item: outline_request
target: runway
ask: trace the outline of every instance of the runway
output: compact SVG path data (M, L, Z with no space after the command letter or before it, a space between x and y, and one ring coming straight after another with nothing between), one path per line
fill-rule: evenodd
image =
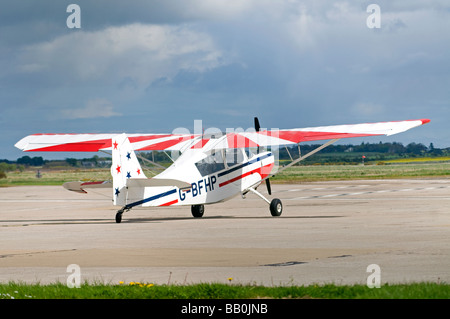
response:
M216 282L241 284L259 284L269 286L323 284L365 284L371 273L367 269L370 264L379 265L381 284L430 281L450 283L450 179L403 179L399 180L364 180L272 185L272 195L283 202L282 217L272 218L267 204L255 195L248 193L245 200L238 196L227 202L205 206L205 216L200 219L191 218L190 207L138 208L124 214L122 224L116 224L114 218L117 208L111 204L112 191L103 190L84 194L71 193L61 187L49 186L0 188L0 282L16 281L34 283L65 282L70 274L66 268L72 264L80 265L81 281L113 283L136 281L163 284L187 284L203 282ZM265 194L265 188L262 184L258 190Z

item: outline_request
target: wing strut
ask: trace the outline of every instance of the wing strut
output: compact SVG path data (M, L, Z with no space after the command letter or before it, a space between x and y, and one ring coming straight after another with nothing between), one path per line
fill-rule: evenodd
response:
M261 198L265 201L270 205L271 202L255 189L252 187L248 188L248 190L252 192Z
M137 153L136 152L137 157L142 160L146 162L148 162L155 166L156 166L161 169L165 169L167 168L157 163L142 156L141 154Z
M319 151L328 146L340 140L341 139L333 139L322 145L318 147L312 151L303 156L301 156L297 159L286 165L278 169L277 174L290 167L303 160Z

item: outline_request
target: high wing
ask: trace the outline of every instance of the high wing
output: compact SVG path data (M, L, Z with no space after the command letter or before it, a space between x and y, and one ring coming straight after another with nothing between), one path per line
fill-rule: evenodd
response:
M367 123L359 124L343 125L312 127L281 130L263 130L251 132L229 133L220 141L210 147L214 149L229 148L234 148L283 145L296 144L304 142L323 140L385 135L388 136L399 133L430 122L430 119L420 119L418 120L412 120L389 122Z
M103 150L111 150L113 146L112 143L112 138L121 134L109 133L104 134L34 134L25 137L15 144L16 147L24 151L49 152L97 152ZM132 145L135 151L166 150L178 150L182 148L184 144L188 144L199 135L181 134L127 134Z
M135 151L168 150L174 150L183 151L190 148L201 148L205 151L220 149L297 144L303 142L334 139L386 135L393 135L430 122L429 118L413 120L342 125L276 130L267 130L224 133L218 137L205 136L198 134L126 134ZM102 150L111 150L114 146L111 139L119 134L111 133L107 134L37 134L26 136L14 145L23 151L52 152L96 152Z

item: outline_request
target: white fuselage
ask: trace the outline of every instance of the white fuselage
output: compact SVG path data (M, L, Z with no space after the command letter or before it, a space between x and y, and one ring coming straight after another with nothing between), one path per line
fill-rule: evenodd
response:
M257 154L248 154L242 149L234 149L226 153L222 150L209 155L204 153L201 149L191 149L186 151L167 169L152 179L177 179L188 183L192 186L187 189L181 189L173 186L133 188L128 189L126 206L130 208L137 206L147 207L154 206L189 205L209 204L223 201L244 192L249 188L258 186L265 177L269 175L274 164L274 156L270 151Z

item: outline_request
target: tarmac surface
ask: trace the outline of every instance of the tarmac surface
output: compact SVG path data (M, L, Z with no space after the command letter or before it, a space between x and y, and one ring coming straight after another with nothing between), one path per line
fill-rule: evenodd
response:
M364 180L272 185L272 196L281 199L283 206L282 217L271 217L267 203L250 192L245 200L238 196L224 203L205 206L204 218L192 218L189 206L152 208L136 208L124 214L122 223L116 224L114 219L117 208L111 204L112 190L95 190L87 194L72 193L58 186L35 186L0 188L0 282L54 283L67 281L73 270L68 265L79 265L81 281L117 284L121 281L166 284L184 284L212 282L274 286L322 284L366 284L376 273L381 283L434 282L450 282L450 179L403 179L399 180ZM258 190L266 195L265 186L261 185ZM374 272L373 264L380 268Z

